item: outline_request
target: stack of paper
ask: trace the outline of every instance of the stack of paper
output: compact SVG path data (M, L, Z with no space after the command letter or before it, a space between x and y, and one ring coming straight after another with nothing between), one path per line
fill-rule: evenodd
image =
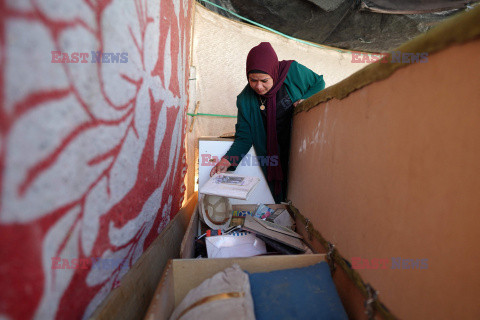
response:
M199 192L204 194L221 196L231 198L246 200L251 192L252 192L260 180L258 177L250 177L231 174L216 174L209 179L200 189Z

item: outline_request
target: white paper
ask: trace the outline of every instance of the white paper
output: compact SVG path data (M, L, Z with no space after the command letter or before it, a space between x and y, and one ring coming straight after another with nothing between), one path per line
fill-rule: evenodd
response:
M253 234L239 236L225 235L206 237L206 243L208 258L222 258L245 257L250 257L267 253L265 243Z
M231 198L241 199L245 200L253 189L254 189L260 180L258 177L251 177L229 174L222 173L220 174L216 174L213 176L200 188L199 193L221 196Z

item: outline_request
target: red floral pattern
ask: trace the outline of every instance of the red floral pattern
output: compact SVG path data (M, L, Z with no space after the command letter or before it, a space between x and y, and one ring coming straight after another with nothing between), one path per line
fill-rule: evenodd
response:
M0 175L0 289L0 318L17 319L76 319L88 317L112 289L116 287L128 268L52 269L52 257L87 259L95 257L121 260L130 267L158 235L179 209L183 200L186 166L184 144L188 87L191 1L165 0L149 2L145 0L125 1L121 0L17 1L0 0ZM51 51L71 52L128 52L128 63L91 63L91 53L87 63L52 63Z

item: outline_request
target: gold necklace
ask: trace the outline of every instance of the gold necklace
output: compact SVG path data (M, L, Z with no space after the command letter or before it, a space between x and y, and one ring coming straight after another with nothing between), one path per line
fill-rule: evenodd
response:
M266 98L265 101L262 101L261 95L260 97L259 95L260 104L261 102L260 109L261 110L263 110L261 111L265 110L265 106Z

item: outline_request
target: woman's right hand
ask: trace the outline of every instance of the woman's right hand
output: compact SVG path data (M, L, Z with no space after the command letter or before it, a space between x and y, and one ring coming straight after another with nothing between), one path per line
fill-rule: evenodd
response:
M212 176L217 173L225 173L227 170L231 165L231 164L227 159L223 158L215 165L215 167L211 169L210 176Z

